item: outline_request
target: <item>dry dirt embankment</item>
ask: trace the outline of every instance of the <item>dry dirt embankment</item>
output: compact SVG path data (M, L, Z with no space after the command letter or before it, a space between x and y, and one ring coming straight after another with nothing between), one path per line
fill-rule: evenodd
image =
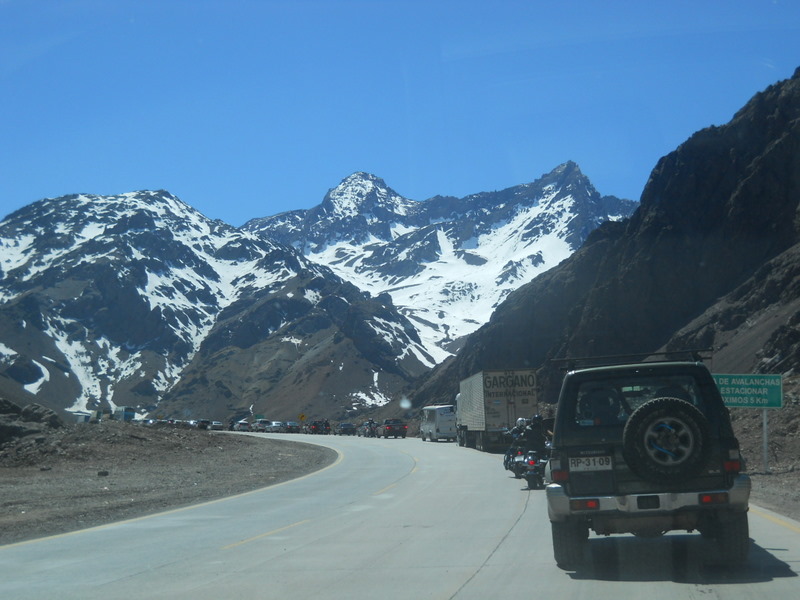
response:
M109 421L98 424L84 424L47 428L4 445L0 451L0 545L51 535L140 516L249 491L298 477L329 465L336 459L335 452L315 445L272 439L179 427L156 427Z

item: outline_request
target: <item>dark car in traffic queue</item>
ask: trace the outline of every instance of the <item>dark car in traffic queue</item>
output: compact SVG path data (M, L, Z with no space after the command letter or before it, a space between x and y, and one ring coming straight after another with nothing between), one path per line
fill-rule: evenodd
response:
M327 421L322 420L318 420L312 422L308 427L308 433L315 434L330 434L331 430L330 425Z
M391 437L397 438L399 437L406 438L408 426L402 420L394 418L396 419L385 419L377 428L377 437L382 437L386 438Z
M335 427L334 431L334 435L356 435L357 431L355 425L351 423L346 422L344 423L340 423Z

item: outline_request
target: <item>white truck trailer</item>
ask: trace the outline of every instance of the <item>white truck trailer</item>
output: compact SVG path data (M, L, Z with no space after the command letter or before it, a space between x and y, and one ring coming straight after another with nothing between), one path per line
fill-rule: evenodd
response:
M514 426L518 418L530 418L536 413L538 404L535 371L530 369L519 370L481 371L461 381L456 399L456 414L457 440L459 445L486 451L504 448L510 441L503 434Z

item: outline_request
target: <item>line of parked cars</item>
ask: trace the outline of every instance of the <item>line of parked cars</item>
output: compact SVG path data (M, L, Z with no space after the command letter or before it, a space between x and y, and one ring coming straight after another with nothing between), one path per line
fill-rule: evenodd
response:
M382 437L387 438L392 437L396 438L400 437L405 438L408 430L408 425L400 419L395 418L391 419L385 419L382 423L378 423L372 420L364 421L357 429L357 435L364 437Z
M373 420L365 421L358 426L349 422L341 422L332 427L327 420L316 420L308 422L303 425L295 421L274 421L266 419L257 419L251 422L246 419L242 419L238 421L231 420L228 428L232 431L245 431L279 433L302 433L315 434L354 435L368 437L405 438L408 430L408 425L400 419L386 419L379 423Z
M247 431L277 433L301 433L301 423L294 421L276 421L265 419L257 419L251 423L245 419L237 421L231 421L229 424L229 430L234 431Z
M227 429L231 431L239 431L273 433L305 433L316 434L353 435L366 437L405 438L407 434L408 425L400 419L386 419L381 422L370 420L357 425L350 422L340 422L332 427L327 420L316 420L307 422L303 425L296 421L280 421L265 419L257 419L252 422L246 419L229 420ZM181 425L205 430L220 431L227 428L221 421L204 419L186 421L168 420L161 421L149 420L146 424L160 424Z
M143 421L143 425L154 426L170 426L177 427L194 428L206 430L225 430L224 424L220 421L214 421L206 419L190 420L166 419L148 419Z

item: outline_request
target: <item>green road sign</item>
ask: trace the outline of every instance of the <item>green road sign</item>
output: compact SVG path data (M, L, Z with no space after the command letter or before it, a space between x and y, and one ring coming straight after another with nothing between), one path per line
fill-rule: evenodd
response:
M727 407L766 408L782 408L783 403L782 384L782 375L743 374L713 374L714 378Z

